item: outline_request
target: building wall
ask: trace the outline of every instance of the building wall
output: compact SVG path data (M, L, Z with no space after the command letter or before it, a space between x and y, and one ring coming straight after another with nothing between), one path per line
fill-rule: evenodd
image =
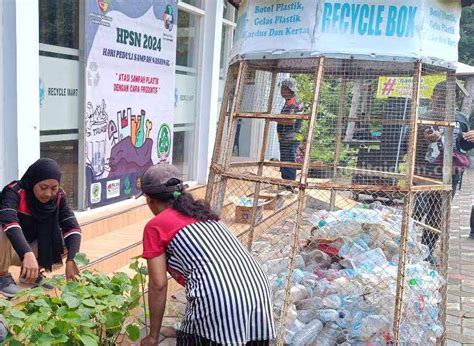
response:
M20 177L31 163L41 156L51 157L59 160L64 172L63 186L68 193L74 207L81 209L80 194L84 191L81 160L83 110L83 58L80 43L83 38L81 8L78 3L60 0L8 0L0 2L0 82L2 87L0 105L0 182L2 186L9 181ZM175 143L174 156L186 179L202 184L206 182L213 146L223 82L227 66L227 55L232 43L235 15L234 9L223 0L187 0L179 2L177 65L176 73L178 105L174 133ZM75 87L80 90L78 97L62 103L52 98L45 101L45 85Z

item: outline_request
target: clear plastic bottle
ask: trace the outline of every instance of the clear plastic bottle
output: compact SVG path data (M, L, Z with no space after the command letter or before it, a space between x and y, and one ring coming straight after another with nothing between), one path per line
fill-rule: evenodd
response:
M323 328L322 322L316 319L311 322L305 326L303 330L295 334L292 340L291 344L297 346L312 345L320 332Z
M328 322L334 322L338 320L339 319L344 319L345 315L345 313L341 311L340 312L334 309L322 309L317 311L315 315L321 321L325 323Z
M337 341L342 332L342 330L337 324L333 323L327 323L323 328L317 337L315 345L320 346L333 346L337 344Z
M340 297L337 295L333 294L323 298L323 305L328 308L331 309L338 309L341 305L342 301Z
M0 317L0 342L4 341L7 338L8 334L8 327L7 323L1 315Z

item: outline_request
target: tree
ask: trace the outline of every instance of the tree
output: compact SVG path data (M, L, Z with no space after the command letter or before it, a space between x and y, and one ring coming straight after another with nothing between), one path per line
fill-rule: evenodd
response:
M462 10L462 14L460 24L460 34L461 36L459 44L459 61L466 64L470 65L474 65L474 7L464 7Z

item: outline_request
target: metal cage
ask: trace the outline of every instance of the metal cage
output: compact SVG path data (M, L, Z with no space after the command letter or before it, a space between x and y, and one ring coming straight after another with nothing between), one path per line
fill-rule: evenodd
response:
M275 317L278 328L278 344L333 344L358 342L428 344L443 342L445 338L448 240L452 183L452 151L455 126L455 84L454 71L417 62L389 62L317 57L317 58L241 61L229 66L207 189L206 199L226 223L264 266L272 286ZM240 154L240 135L244 128L252 133L252 146L244 159Z

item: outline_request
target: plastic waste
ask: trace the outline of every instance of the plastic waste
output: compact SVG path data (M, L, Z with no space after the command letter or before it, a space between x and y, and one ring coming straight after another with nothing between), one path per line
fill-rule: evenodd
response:
M323 298L323 305L328 308L331 309L338 309L341 305L341 298L337 295L333 294Z
M334 322L345 317L345 313L341 311L339 313L337 310L333 309L320 309L322 310L317 310L315 314L317 318L321 321L325 323L328 322Z
M323 328L317 337L315 345L320 346L333 346L337 344L337 341L342 332L342 329L337 325L333 323L327 323Z
M313 344L316 338L320 332L322 330L323 326L322 322L316 319L311 322L307 324L303 330L295 334L291 342L292 345L309 345Z

